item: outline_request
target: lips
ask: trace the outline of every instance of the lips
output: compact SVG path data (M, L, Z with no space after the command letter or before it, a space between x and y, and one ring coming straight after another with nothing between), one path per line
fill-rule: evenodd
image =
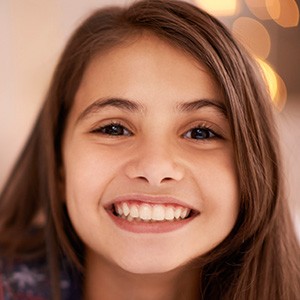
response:
M199 214L199 211L187 206L183 202L173 198L167 197L162 197L134 196L132 197L124 197L116 199L108 206L106 208L110 216L117 225L123 229L134 232L158 232L156 233L171 231L181 227L188 223Z

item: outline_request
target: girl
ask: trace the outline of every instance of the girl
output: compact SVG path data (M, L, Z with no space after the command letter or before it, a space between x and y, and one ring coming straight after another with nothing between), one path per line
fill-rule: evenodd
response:
M46 100L30 137L2 193L0 205L1 299L157 299L298 299L300 292L299 248L294 234L282 183L282 171L270 99L255 62L217 20L195 6L180 1L144 0L125 8L112 7L97 11L80 26L69 41L55 71Z

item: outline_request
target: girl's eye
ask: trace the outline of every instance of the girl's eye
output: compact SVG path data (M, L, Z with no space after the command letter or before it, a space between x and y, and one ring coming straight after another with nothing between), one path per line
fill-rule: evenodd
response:
M191 139L202 140L218 137L220 137L215 133L211 130L212 129L201 127L196 127L186 132L183 136L185 138Z
M112 136L131 136L132 134L131 132L122 125L120 124L116 124L112 123L92 130L92 133L95 133Z

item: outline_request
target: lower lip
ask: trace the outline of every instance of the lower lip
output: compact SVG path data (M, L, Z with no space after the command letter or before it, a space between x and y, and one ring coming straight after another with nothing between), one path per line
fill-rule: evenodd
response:
M179 229L185 226L193 220L195 216L193 216L183 220L169 221L148 222L140 221L129 221L120 217L115 216L112 211L107 211L109 215L116 225L123 230L135 233L164 233L174 231Z

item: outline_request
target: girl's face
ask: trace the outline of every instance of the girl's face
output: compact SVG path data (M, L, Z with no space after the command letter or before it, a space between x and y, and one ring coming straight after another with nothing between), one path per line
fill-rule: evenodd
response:
M104 262L134 273L159 273L172 270L207 252L224 240L234 226L238 212L238 188L231 133L222 97L216 85L204 67L182 52L155 37L146 36L129 45L117 47L95 58L88 67L75 97L74 104L69 116L64 138L63 151L67 210L75 230L86 246L88 260L94 264Z

